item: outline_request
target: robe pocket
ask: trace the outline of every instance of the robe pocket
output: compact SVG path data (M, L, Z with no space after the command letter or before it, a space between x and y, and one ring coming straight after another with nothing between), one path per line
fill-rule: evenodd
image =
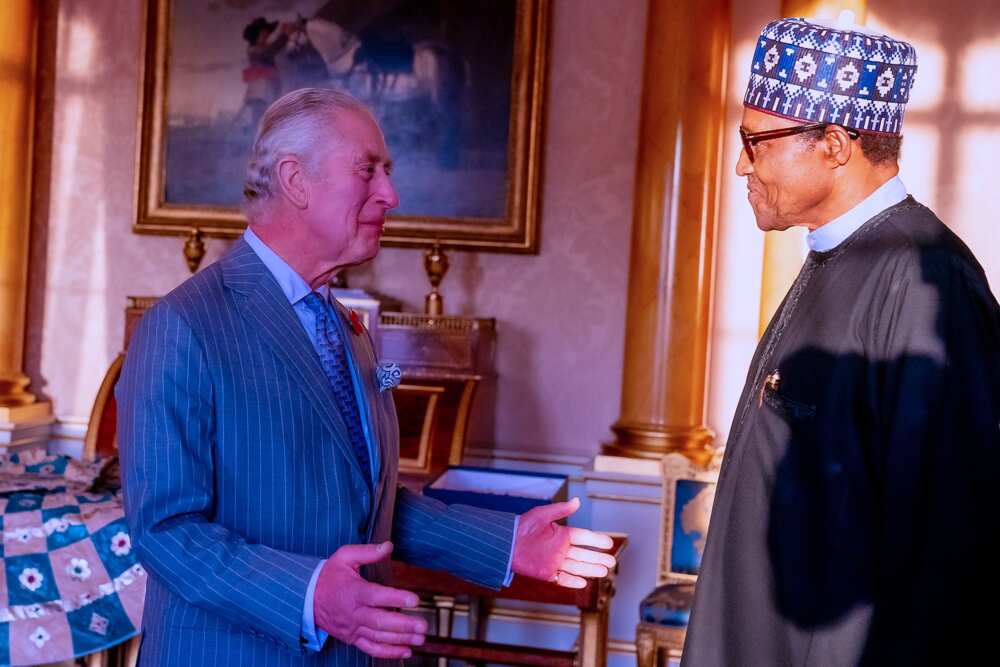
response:
M816 415L816 406L795 400L768 387L764 387L763 399L769 406L780 414L789 418L799 420L811 419Z

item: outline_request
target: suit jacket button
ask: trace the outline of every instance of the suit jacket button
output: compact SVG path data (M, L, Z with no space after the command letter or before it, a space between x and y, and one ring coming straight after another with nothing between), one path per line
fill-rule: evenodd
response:
M362 520L358 526L358 532L359 536L363 537L367 537L368 528L368 524L367 520Z

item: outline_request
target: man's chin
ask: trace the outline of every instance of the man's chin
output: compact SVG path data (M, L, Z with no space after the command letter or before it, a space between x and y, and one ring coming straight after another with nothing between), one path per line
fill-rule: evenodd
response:
M775 216L766 214L760 213L755 210L755 215L757 227L762 231L766 232L777 231L783 231L787 229L791 226Z
M381 234L380 232L370 239L364 254L363 252L364 258L360 261L366 262L375 258L379 252L381 246L380 242Z
M359 252L352 261L343 265L346 268L356 267L364 264L374 259L378 254L380 247L377 243L373 248L367 249L363 252Z

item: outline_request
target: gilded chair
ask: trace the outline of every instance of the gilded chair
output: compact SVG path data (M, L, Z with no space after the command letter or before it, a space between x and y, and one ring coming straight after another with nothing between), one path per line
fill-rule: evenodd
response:
M680 454L668 454L662 459L663 489L661 504L661 527L657 587L640 602L640 621L637 627L636 642L639 667L652 667L680 657L686 631L718 477L718 455L709 468L701 468Z
M114 456L117 452L116 429L117 410L114 394L114 388L119 378L125 357L124 353L120 353L113 361L106 373L100 386L91 411L84 443L83 456L84 460L91 460L98 456Z

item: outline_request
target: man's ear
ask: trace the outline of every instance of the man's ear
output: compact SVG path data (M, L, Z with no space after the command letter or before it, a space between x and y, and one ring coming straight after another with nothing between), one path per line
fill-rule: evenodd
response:
M824 132L826 158L839 166L847 164L856 148L850 136L843 127L836 125L828 125Z
M293 155L281 157L276 166L276 181L283 195L295 208L304 209L308 206L309 196L309 186L304 171L304 167L298 157Z

